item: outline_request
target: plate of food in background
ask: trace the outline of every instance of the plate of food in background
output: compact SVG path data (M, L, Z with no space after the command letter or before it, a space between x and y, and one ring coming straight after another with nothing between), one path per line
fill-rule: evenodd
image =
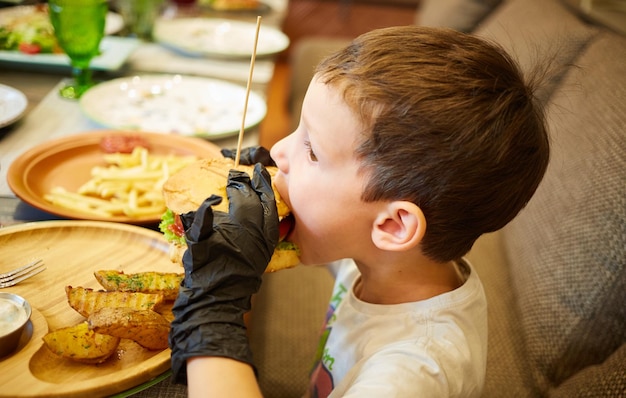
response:
M258 0L199 0L198 2L199 6L210 11L229 13L249 13L262 14L270 11L271 7L267 4Z
M155 41L165 46L191 56L203 56L235 58L242 57L249 58L254 49L254 44L256 36L256 24L248 22L217 18L195 18L160 19L156 22L153 34ZM287 35L275 28L261 25L259 31L256 56L260 57L278 54L289 46L290 41Z
M69 59L59 47L48 14L48 8L47 4L8 7L0 9L0 63L19 64L25 64L39 66L64 66L69 65ZM139 43L138 39L112 36L123 28L124 23L122 17L118 13L108 12L105 27L105 36L101 43L101 54L93 60L91 67L96 70L118 70L126 59Z
M97 130L45 142L23 153L11 164L7 176L8 185L18 198L36 208L64 218L74 219L120 222L140 225L157 224L166 208L160 188L168 177L187 164L201 158L221 157L220 148L214 144L198 138L152 133L109 130Z
M186 136L196 136L208 139L215 139L239 134L244 112L246 89L240 85L216 79L191 76L171 75L144 75L114 79L97 85L85 93L80 100L80 107L84 114L95 122L105 127L129 131L144 131ZM244 128L248 130L259 124L265 117L267 110L265 99L255 92L251 92L248 101Z

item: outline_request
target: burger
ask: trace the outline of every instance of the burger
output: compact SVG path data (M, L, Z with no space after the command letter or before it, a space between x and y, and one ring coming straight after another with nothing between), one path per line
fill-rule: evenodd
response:
M163 194L167 210L163 215L159 227L166 239L170 243L169 256L172 261L182 265L182 257L187 247L184 234L184 229L179 215L198 209L205 199L215 194L223 198L222 202L212 207L214 211L228 212L228 203L226 191L226 187L229 171L235 167L234 161L229 158L217 158L213 159L202 159L190 164L168 178L163 187ZM279 242L273 254L265 272L272 272L293 267L299 263L298 250L294 244L285 240L293 225L293 218L289 209L272 184L275 196L279 221ZM246 172L252 177L254 166L240 165L236 169ZM277 167L267 166L268 173L273 178L277 171Z

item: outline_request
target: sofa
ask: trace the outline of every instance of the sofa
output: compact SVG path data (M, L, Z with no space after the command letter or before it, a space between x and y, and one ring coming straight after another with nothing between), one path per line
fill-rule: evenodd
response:
M432 26L444 26L474 33L498 42L517 58L523 70L528 71L540 60L551 59L550 67L545 70L546 82L537 97L545 104L551 142L551 161L544 179L532 200L512 222L501 230L481 237L468 255L483 282L488 302L489 342L484 397L626 397L626 34L600 24L566 0L423 0L417 11L415 23ZM307 378L333 281L323 268L298 267L267 276L255 302L251 323L250 337L264 395L271 398L301 396L307 387ZM298 42L291 52L292 78L290 101L294 126L298 120L300 106L314 66L324 55L345 44L346 40L315 37ZM626 29L626 15L622 4L613 11ZM595 4L619 4L610 0L597 0Z

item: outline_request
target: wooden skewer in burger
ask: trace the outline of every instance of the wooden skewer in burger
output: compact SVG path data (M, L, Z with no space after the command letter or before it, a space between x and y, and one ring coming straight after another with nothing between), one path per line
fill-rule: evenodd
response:
M184 235L184 229L179 215L198 209L205 199L214 194L224 198L221 203L212 207L214 211L221 211L228 212L228 204L226 186L229 170L234 169L247 172L252 178L254 166L250 165L240 165L240 159L247 108L258 40L261 17L257 18L256 36L251 60L245 99L242 121L239 134L235 160L229 158L209 159L200 160L187 166L169 178L163 186L163 196L168 209L163 216L159 227L170 244L169 256L172 261L181 264L183 255L187 247ZM290 210L272 184L276 202L279 221L279 242L266 269L266 273L293 267L299 263L298 251L295 245L284 240L293 226L293 219L290 215ZM273 180L277 171L276 167L265 166Z

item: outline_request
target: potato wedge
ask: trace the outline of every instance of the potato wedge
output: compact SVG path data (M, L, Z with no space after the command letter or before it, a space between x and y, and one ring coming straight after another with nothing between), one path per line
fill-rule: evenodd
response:
M103 308L96 311L89 316L88 321L89 328L95 332L133 340L145 348L151 350L159 350L168 348L168 336L170 328L170 323L161 315L151 310L137 310L119 307L120 308Z
M93 364L102 363L112 355L116 350L120 341L119 337L97 333L96 331L90 330L87 322L83 322L77 325L60 329L50 332L43 336L43 340L47 348L56 355L83 363Z
M139 272L141 273L125 274L124 272L115 270L99 270L94 273L95 279L108 291L120 291L150 293L159 293L163 294L165 300L175 300L178 294L180 284L185 274L179 273Z
M95 311L105 307L126 307L139 310L153 310L163 302L163 294L156 294L129 292L115 292L97 291L89 288L66 286L65 290L68 300L70 306L86 318Z
M171 323L174 319L173 309L174 301L169 301L165 302L157 308L156 307L155 312L156 312L163 316L167 321Z

